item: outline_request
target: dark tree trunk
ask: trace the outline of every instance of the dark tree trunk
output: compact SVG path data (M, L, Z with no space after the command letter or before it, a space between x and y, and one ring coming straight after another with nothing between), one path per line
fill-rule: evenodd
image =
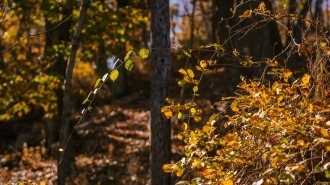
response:
M64 149L63 153L59 153L64 155L59 155L58 160L59 164L58 165L58 185L65 185L66 164L68 162L68 158L69 152L65 152L70 135L70 116L71 112L70 105L71 103L70 98L70 94L72 75L76 54L79 44L81 38L81 34L83 23L86 17L88 4L89 4L89 0L82 0L82 2L78 24L74 35L72 43L72 47L67 65L66 71L65 82L63 104L63 121L61 126L60 139L60 149Z
M65 56L61 53L57 52L58 56L54 57L55 52L53 48L53 44L63 44L61 43L68 44L70 41L70 28L72 23L70 19L61 24L59 29L56 29L46 34L45 35L45 55L49 60L54 60L53 65L45 71L47 74L56 76L62 80L64 80L65 75L66 65ZM46 120L46 138L47 146L48 150L51 150L51 145L58 141L59 137L58 129L59 129L62 122L63 108L63 90L61 85L56 89L55 89L57 109L57 115L50 120ZM66 18L71 15L73 8L73 4L68 5L63 11L59 12ZM58 24L52 24L51 21L46 19L45 24L45 30L50 30L54 28ZM50 11L48 2L44 0L44 7L46 11ZM47 62L53 62L49 61Z
M151 3L151 22L152 44L153 49L151 56L152 63L151 72L151 145L150 158L151 156L151 185L170 185L170 175L163 172L162 167L165 164L170 162L171 147L170 142L170 123L160 111L162 106L165 105L165 98L169 96L170 76L170 52L168 49L170 46L170 32L169 9L169 0L153 0Z

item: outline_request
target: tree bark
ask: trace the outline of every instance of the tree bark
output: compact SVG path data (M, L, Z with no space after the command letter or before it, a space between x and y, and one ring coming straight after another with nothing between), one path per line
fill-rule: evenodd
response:
M170 32L169 9L169 0L155 0L151 2L151 22L152 44L153 50L151 56L152 63L151 70L151 122L150 120L151 128L151 147L150 151L151 165L151 185L166 185L170 184L170 175L163 172L162 167L165 163L170 163L171 146L170 143L170 123L160 111L162 106L165 105L165 98L169 96L170 76L170 50L168 49L170 46Z
M61 126L60 139L60 148L64 149L63 154L65 154L66 145L67 145L69 137L70 131L70 94L72 74L76 56L76 54L79 44L81 38L81 34L84 21L86 17L87 12L87 8L89 4L89 0L82 0L82 2L78 24L73 38L72 47L67 65L64 85L63 112L63 121ZM64 185L65 183L65 164L69 161L67 160L68 152L66 152L66 155L59 155L59 160L58 158L59 163L58 168L58 184L60 185Z

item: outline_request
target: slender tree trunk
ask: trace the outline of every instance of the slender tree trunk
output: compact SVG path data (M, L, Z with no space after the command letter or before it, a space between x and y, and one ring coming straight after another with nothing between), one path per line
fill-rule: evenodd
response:
M169 0L153 0L151 3L151 22L152 44L153 51L151 57L152 62L151 73L151 149L150 153L151 161L151 185L170 185L170 175L163 172L162 167L165 163L170 163L171 146L170 143L170 123L160 111L162 106L165 105L165 98L169 96L170 76L170 52L168 49L170 46L170 32L169 9Z
M70 132L70 94L72 74L75 61L76 54L79 44L81 38L81 34L83 23L86 17L88 4L89 4L89 0L82 0L82 3L80 13L79 21L73 38L72 47L67 65L66 71L66 75L64 84L65 84L63 103L63 120L61 128L60 137L60 148L65 149L66 149L66 144L67 144ZM67 160L68 152L65 153L65 155L59 155L59 160L58 158L59 163L58 168L58 184L60 185L64 185L65 183L65 165L68 161Z

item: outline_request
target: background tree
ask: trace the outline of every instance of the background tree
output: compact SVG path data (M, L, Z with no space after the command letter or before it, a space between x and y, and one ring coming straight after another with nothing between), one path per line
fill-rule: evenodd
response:
M171 150L170 127L170 123L160 112L162 106L165 102L165 98L169 96L169 90L171 74L170 69L170 49L170 31L169 8L169 0L159 0L155 1L151 1L151 23L152 45L153 50L151 56L152 65L151 70L151 117L150 121L151 133L151 146L150 150L151 168L151 184L156 185L166 185L170 184L170 176L165 174L162 169L163 164L170 160Z

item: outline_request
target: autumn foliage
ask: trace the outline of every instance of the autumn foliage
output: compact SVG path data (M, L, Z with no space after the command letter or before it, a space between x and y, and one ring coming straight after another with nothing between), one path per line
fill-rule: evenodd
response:
M165 164L162 169L168 173L173 173L182 179L178 184L222 184L226 185L239 184L310 184L328 182L330 178L330 162L329 158L330 146L329 130L330 126L329 115L330 106L327 97L328 92L325 84L329 74L326 67L328 59L328 40L324 39L315 41L311 45L297 44L292 36L292 30L288 30L288 34L291 41L287 49L272 59L267 58L262 61L266 66L262 78L248 79L242 76L234 96L222 98L223 102L230 102L231 111L227 112L225 124L226 134L222 135L218 134L219 120L222 119L223 112L213 114L198 128L192 126L191 120L197 122L204 121L202 112L195 100L202 77L207 74L215 63L211 60L200 60L196 70L190 69L181 69L177 71L183 75L183 79L178 81L178 85L191 84L193 97L190 103L180 104L168 99L169 105L165 105L161 110L168 119L177 116L180 120L184 111L188 112L189 116L186 120L181 120L182 130L176 137L184 142L185 157L173 164ZM294 71L290 71L285 65L287 61L277 61L277 56L288 54L289 58L296 53L306 60L309 72L299 75ZM270 21L279 20L283 14L277 12L271 13L262 2L255 10L246 10L238 19L248 19L254 16L260 16ZM234 47L230 55L237 58L242 66L261 65L252 61L251 57L242 55ZM214 48L215 52L224 53L224 49L219 50L219 44L207 46ZM291 22L298 20L297 15L288 15ZM200 76L196 77L193 71L199 71ZM236 9L232 9L232 13L236 14ZM322 29L319 34L323 34Z

